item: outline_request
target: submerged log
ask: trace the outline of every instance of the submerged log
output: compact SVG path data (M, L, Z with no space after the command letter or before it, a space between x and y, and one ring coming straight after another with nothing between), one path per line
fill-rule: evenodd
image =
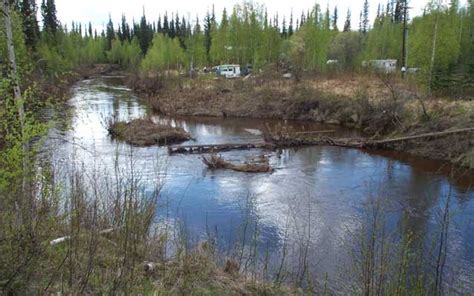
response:
M276 148L275 144L269 143L234 143L218 144L196 145L191 145L169 146L168 151L170 155L175 154L202 154L222 152L234 150L264 149L268 149L271 150Z

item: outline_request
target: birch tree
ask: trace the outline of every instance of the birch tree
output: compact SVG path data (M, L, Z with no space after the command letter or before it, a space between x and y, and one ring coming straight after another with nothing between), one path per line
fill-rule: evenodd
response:
M18 117L21 125L21 131L24 135L24 127L25 115L22 97L18 75L14 44L12 31L11 20L11 16L10 5L9 0L3 0L2 13L4 21L6 38L8 60L9 68L9 72L11 77L14 96L14 99L17 106Z

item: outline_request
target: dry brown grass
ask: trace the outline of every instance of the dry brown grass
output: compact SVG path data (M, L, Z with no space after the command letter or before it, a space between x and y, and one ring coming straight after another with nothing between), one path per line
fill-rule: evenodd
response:
M156 124L150 119L136 119L129 122L113 121L109 122L108 126L108 130L111 135L132 145L140 146L163 145L177 144L191 139L191 136L184 129Z

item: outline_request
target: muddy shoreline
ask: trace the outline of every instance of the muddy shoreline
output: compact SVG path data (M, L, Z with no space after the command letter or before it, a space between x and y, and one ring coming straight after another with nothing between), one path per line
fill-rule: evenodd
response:
M438 132L458 128L474 127L474 101L454 101L447 99L420 99L418 94L400 86L396 93L379 84L374 86L353 79L349 81L340 81L334 86L331 81L306 81L299 83L277 79L264 79L254 78L248 81L238 80L197 79L179 78L174 79L129 77L126 84L145 99L153 111L170 116L203 116L295 120L304 120L336 125L359 129L370 139L383 139L432 132ZM474 135L469 133L438 138L419 139L390 145L385 148L431 159L447 161L465 167L474 169ZM341 89L350 84L352 91Z

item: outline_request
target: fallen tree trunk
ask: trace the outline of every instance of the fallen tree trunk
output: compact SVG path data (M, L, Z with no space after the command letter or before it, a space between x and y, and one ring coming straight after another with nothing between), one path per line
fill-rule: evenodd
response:
M319 134L334 133L337 131L335 130L323 130L319 131L309 131L299 132L295 132L296 135L314 134Z
M474 132L474 127L472 128L459 129L448 131L438 132L428 133L410 136L395 138L383 140L371 141L369 141L364 145L369 146L373 146L391 144L399 142L407 141L412 140L424 138L435 137L440 137L454 134Z
M172 146L168 146L168 151L170 155L175 154L197 154L214 153L235 150L263 149L268 149L270 150L276 148L273 144L269 143L265 143L233 143L219 144L197 145L190 145Z
M472 128L458 129L454 130L421 134L381 140L370 140L363 138L333 138L325 136L312 137L303 135L311 135L312 131L307 134L302 133L301 136L288 136L280 138L276 137L268 137L266 143L249 143L206 145L172 146L168 147L169 154L184 154L188 153L193 154L213 153L234 150L263 149L271 150L282 149L306 146L334 146L350 148L360 148L377 149L386 145L407 141L425 138L446 136L454 134L474 132L474 127Z

